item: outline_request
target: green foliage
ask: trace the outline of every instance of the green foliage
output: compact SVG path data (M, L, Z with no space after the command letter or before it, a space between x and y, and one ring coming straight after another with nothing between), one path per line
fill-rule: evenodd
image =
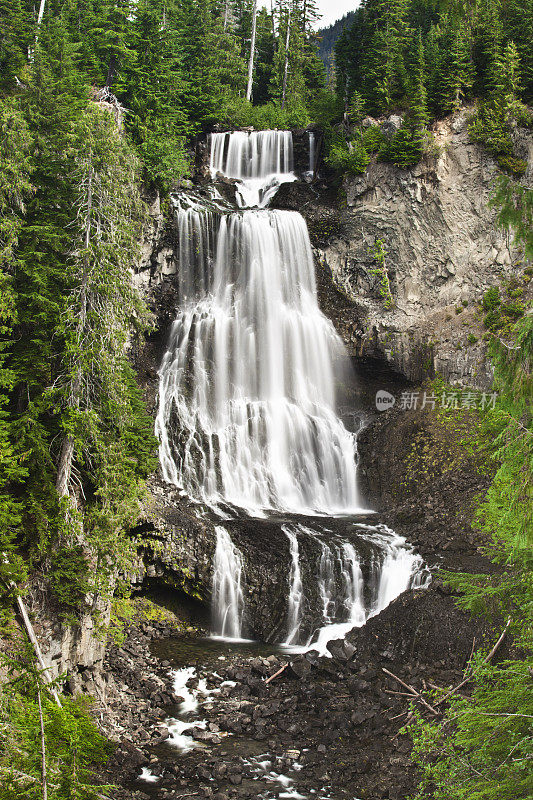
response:
M501 225L507 228L511 228L514 233L516 242L523 247L525 257L529 259L533 257L533 191L503 176L497 183L496 189L493 200L493 205L499 208L499 220Z
M378 126L373 125L363 129L361 136L363 145L368 153L374 154L383 152L386 148L388 141L387 139Z
M493 337L490 348L494 369L494 390L499 394L494 410L488 413L484 425L497 472L477 512L477 525L489 540L488 551L500 568L497 573L485 575L447 575L448 582L460 593L459 604L474 613L486 613L496 620L507 620L515 646L514 656L494 665L476 653L470 665L473 690L471 699L451 696L443 722L431 723L419 719L409 728L414 742L414 757L423 775L416 798L432 797L436 800L516 800L531 797L533 792L531 720L533 716L531 677L533 673L533 399L533 316L530 311L503 336ZM507 181L501 181L497 196L501 205L500 222L511 225L529 253L531 242L526 220L531 207L531 195L526 192L523 205L516 208L516 198L522 191ZM500 294L493 288L484 295L482 307L493 315L502 305Z
M370 161L370 156L367 152L363 144L361 136L359 135L352 141L347 143L338 139L332 143L327 159L327 163L334 169L354 174L363 174Z
M83 699L61 698L61 708L40 688L45 744L48 796L49 800L92 800L110 796L111 787L99 785L94 773L95 768L106 761L111 751L109 745L99 732L90 715L90 705ZM3 686L0 690L0 800L42 800L41 728L37 696L38 684L21 692L20 680Z
M482 306L483 310L487 311L491 311L500 305L500 299L499 290L497 286L491 286L485 293L482 299Z
M277 129L283 130L298 127L306 127L309 123L308 113L305 106L288 103L283 110L278 102L270 102L261 106L254 106L244 98L228 98L220 110L220 118L222 122L230 127L242 127L253 126L256 130Z
M530 798L533 791L533 778L530 767L533 751L531 733L531 719L533 712L530 669L533 661L508 661L496 667L483 665L479 658L472 663L472 669L477 670L475 690L471 700L452 697L446 717L454 724L454 736L442 724L420 723L409 728L414 737L414 756L421 766L423 776L416 798L424 798L430 796L438 800L515 800Z
M16 373L6 365L7 350L17 312L12 277L16 264L16 250L24 219L25 203L32 190L30 179L32 169L29 154L31 139L29 128L16 101L9 99L0 103L0 316L0 579L6 587L14 580L21 580L24 575L23 563L14 550L14 539L21 521L21 505L15 498L13 489L26 475L25 469L17 456L11 434L9 415L6 409L10 393L16 381Z
M72 546L64 546L56 548L51 555L49 577L52 590L62 608L64 614L76 616L84 598L91 588L89 577L90 568L83 548L80 544Z
M457 111L467 102L479 97L479 108L471 123L472 138L491 151L502 169L515 176L523 175L527 165L513 153L511 131L514 124L531 125L529 115L520 98L531 98L533 91L533 2L503 4L496 0L483 0L473 4L406 0L365 0L354 14L353 25L344 29L335 48L337 92L344 102L346 111L357 122L361 100L370 113L378 115L401 111L405 113L406 129L401 132L392 147L391 160L400 166L412 166L425 150L424 131L431 118Z
M402 168L407 168L414 165L419 162L424 152L424 139L414 127L408 123L404 123L387 144L382 147L380 151L380 158L385 161L390 161L396 166Z
M394 300L392 295L386 262L386 257L387 253L383 241L377 238L370 253L378 266L373 272L379 277L379 291L386 309L390 309L394 304Z

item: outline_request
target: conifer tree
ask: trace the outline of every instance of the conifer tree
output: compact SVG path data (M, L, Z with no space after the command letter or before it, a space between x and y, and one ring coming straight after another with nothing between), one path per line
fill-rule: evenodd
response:
M56 334L64 341L61 371L50 394L56 406L61 404L61 445L58 458L56 489L60 498L68 498L65 508L68 525L72 525L73 516L70 509L76 506L72 477L74 459L91 475L101 496L106 497L108 464L114 450L108 444L132 424L131 388L125 354L125 348L130 329L146 324L146 312L132 282L132 267L135 263L142 222L142 208L137 185L138 164L109 111L89 102L77 130L79 144L73 176L73 206L75 221L70 230L69 289Z
M0 91L7 91L13 88L23 76L21 72L27 63L28 48L32 39L32 28L30 16L22 4L21 0L0 0L0 17L2 28L0 36Z
M533 96L533 0L507 0L502 10L505 38L514 42L519 55L524 94L529 102Z
M462 23L454 24L449 20L445 22L448 29L444 39L446 51L445 58L442 64L439 85L439 103L443 110L453 112L459 109L472 88L474 80L474 68L471 58L468 35L466 26Z
M10 392L17 379L16 373L6 365L12 327L16 321L16 297L13 290L12 281L16 263L18 239L22 227L26 201L30 196L32 188L30 183L31 163L29 156L31 141L30 131L17 103L11 99L0 101L0 579L4 585L21 578L20 561L16 559L12 550L14 537L20 523L20 503L15 499L14 486L25 477L25 469L17 457L14 446L12 428L7 408Z
M425 63L424 50L421 30L419 31L416 46L410 90L409 95L409 115L416 136L422 138L429 119L427 104L427 99Z
M180 21L171 5L163 0L142 0L138 3L130 34L131 47L135 57L123 73L122 81L124 88L120 95L129 112L126 116L127 126L144 164L147 178L165 191L187 172L188 165L185 153L185 138L191 128L184 107L184 99L192 90L185 76L185 69L181 52L181 33L178 26Z

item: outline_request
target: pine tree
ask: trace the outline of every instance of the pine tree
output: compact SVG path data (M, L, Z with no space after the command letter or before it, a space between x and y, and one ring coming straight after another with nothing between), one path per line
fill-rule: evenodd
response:
M16 86L16 82L24 78L22 72L26 66L28 49L32 40L32 26L30 16L22 4L21 0L0 0L0 17L2 28L0 39L0 91L6 92Z
M363 95L372 108L385 110L389 108L394 98L402 94L405 74L403 62L403 54L407 33L406 17L407 7L407 0L394 0L390 3L386 0L368 0L364 7L364 54L361 71L362 77Z
M260 8L258 12L257 27L256 64L255 64L254 83L252 93L254 105L262 105L268 102L270 98L270 85L272 77L275 47L275 41L272 26L272 18L265 8Z
M138 4L130 35L131 47L134 57L129 65L123 70L121 82L124 88L120 95L129 112L126 116L126 123L143 163L148 180L154 182L163 190L167 190L187 172L188 166L185 150L185 137L192 131L184 107L184 99L191 91L181 53L181 32L179 28L180 20L173 8L166 0L142 0Z
M125 356L125 346L132 327L142 328L147 319L145 308L133 285L131 268L135 262L143 217L138 187L138 164L109 111L90 103L82 116L77 133L79 144L73 178L73 207L76 222L71 227L71 254L68 265L69 289L56 335L64 342L60 373L49 395L55 406L61 406L61 444L58 460L56 487L59 497L67 500L63 505L69 530L63 535L70 536L78 529L73 512L77 504L73 468L76 460L80 469L98 488L98 494L108 502L110 461L115 472L128 475L127 454L120 442L123 433L136 424L132 407L132 388ZM126 458L126 463L120 465L113 459L115 443ZM112 493L114 504L126 506L124 501Z
M470 134L472 139L484 145L496 158L501 167L512 174L522 175L526 168L526 162L513 156L513 142L511 134L511 128L515 120L522 119L529 121L531 117L525 106L519 101L518 96L520 90L519 57L514 43L510 42L501 51L496 54L490 68L491 82L491 90L487 97L480 103L477 112L470 123Z
M474 69L470 52L470 41L466 26L461 23L455 25L448 21L444 21L447 30L443 40L445 55L441 68L438 89L439 94L438 101L443 110L453 112L458 110L468 96L474 81Z
M533 0L507 0L503 7L504 34L507 41L514 41L520 58L524 95L529 101L533 96Z
M410 90L409 95L409 117L412 123L415 134L422 140L429 118L427 103L426 76L424 50L421 30L419 31L416 46Z
M13 100L0 101L0 579L4 586L14 580L20 580L22 575L20 560L15 557L13 551L14 538L20 523L20 503L15 499L14 486L24 478L26 473L15 452L11 422L7 407L10 392L17 379L16 373L6 365L12 329L16 321L16 298L13 290L12 279L16 264L18 239L22 227L26 202L32 191L30 180L32 168L29 154L31 143L31 135L18 104Z
M479 9L475 24L473 42L473 59L475 64L476 74L475 87L479 94L483 94L491 83L491 67L498 55L503 40L503 29L501 13L501 0L484 0Z
M17 378L10 399L13 431L17 441L17 452L23 460L27 475L24 485L24 516L26 533L33 538L47 537L54 525L56 510L54 483L55 465L49 447L57 430L43 393L53 382L62 344L55 334L57 321L62 311L64 293L68 282L66 261L70 246L69 229L72 223L72 185L68 177L72 170L76 124L87 102L88 91L74 65L72 57L74 49L68 41L61 16L56 15L53 4L49 4L42 24L27 88L23 97L23 107L34 143L35 163L32 178L34 192L27 202L24 224L19 236L17 267L13 281L16 303L16 318L13 340L6 363Z

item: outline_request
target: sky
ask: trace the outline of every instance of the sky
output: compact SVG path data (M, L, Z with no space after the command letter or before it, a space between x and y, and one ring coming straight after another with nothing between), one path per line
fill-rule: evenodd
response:
M317 27L327 27L334 22L344 16L347 12L352 11L359 5L359 0L316 0L322 16ZM270 0L262 0L262 4L270 9Z
M319 27L326 27L342 17L348 12L354 10L359 4L358 0L318 0L318 5L322 15L322 18L319 23Z

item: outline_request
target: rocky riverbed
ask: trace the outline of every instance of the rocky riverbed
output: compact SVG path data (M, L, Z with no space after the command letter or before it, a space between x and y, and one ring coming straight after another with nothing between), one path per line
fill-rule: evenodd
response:
M403 688L386 670L424 693L433 684L448 688L457 684L474 646L481 646L487 633L482 623L456 608L453 597L437 582L431 589L402 595L381 614L347 636L347 640L329 643L330 658L311 653L298 655L245 648L201 639L201 632L177 635L168 623L150 623L131 628L123 645L110 648L106 666L120 690L107 718L108 731L119 741L104 778L117 784L116 798L235 798L376 798L404 799L415 788L417 776L410 757L411 737L402 731L410 701ZM189 722L177 737L173 719Z
M188 632L168 622L147 622L128 628L124 644L108 647L105 665L109 688L103 718L106 731L118 743L104 779L117 784L116 799L204 797L209 798L347 798L404 800L413 791L417 780L408 733L401 733L410 701L403 688L385 669L430 698L430 684L445 687L457 685L473 648L497 639L497 630L487 630L483 622L456 608L455 599L436 577L428 590L404 593L364 626L349 633L345 642L329 643L331 658L291 654L273 645L229 644L206 638L208 633L187 620ZM427 411L391 411L373 417L359 438L362 489L385 521L413 542L434 571L440 566L476 572L491 568L481 551L482 539L470 524L476 502L491 478L481 457L464 450L461 443L469 417L440 417ZM185 751L168 742L175 734L191 739ZM182 703L192 698L198 705L194 712L183 712ZM285 670L267 683L283 666Z

